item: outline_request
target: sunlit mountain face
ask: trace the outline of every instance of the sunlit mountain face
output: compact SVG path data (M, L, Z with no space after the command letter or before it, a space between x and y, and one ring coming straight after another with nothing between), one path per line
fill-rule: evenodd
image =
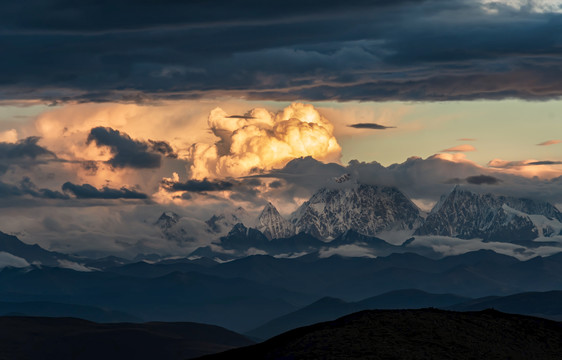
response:
M282 316L306 313L311 320L332 320L328 315L363 310L397 296L409 307L435 307L479 310L494 297L508 311L562 319L562 309L545 307L545 299L557 299L562 286L562 44L562 1L455 0L226 2L128 1L67 2L44 0L0 5L0 314L74 316L95 321L197 321L253 334L268 322L288 324Z

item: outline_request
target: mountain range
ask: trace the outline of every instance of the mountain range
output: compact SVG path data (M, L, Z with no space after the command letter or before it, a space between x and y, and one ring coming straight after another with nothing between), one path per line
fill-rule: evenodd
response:
M118 321L122 319L137 319L143 321L192 321L223 326L236 331L249 331L275 318L288 314L325 297L337 298L344 302L356 303L388 292L407 289L436 294L452 294L464 298L476 298L490 296L506 296L523 292L543 292L562 288L562 254L534 258L524 261L488 250L475 251L441 258L431 258L408 252L398 253L389 248L389 255L374 257L345 257L338 255L325 256L317 252L294 258L278 258L267 255L252 255L226 262L219 262L208 258L125 261L115 258L95 260L75 259L79 269L64 268L34 264L24 267L5 266L0 272L0 309L5 314L75 316L98 321ZM346 241L344 236L333 241Z
M283 217L272 203L268 203L256 219L252 219L243 209L239 208L229 215L225 213L211 217L207 222L209 233L220 234L211 244L195 250L190 256L209 257L226 261L255 254L291 257L318 252L348 256L382 256L395 252L416 252L425 256L441 257L448 255L445 251L449 249L456 253L485 248L511 251L511 255L529 258L539 253L534 250L542 246L552 253L562 250L562 213L553 205L547 202L476 192L457 186L442 197L429 213L424 213L398 189L393 187L360 184L347 177L317 191L288 218ZM164 224L162 230L168 234L172 231ZM507 243L514 246L506 247L497 243Z

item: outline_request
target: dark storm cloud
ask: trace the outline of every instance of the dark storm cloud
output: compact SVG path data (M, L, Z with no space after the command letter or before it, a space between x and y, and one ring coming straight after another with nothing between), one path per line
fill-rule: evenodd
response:
M218 191L229 190L233 188L234 184L233 182L219 180L215 181L211 181L207 179L201 180L188 180L185 182L176 182L165 180L162 183L165 188L169 191L180 191L197 192Z
M230 115L232 116L227 116L227 118L246 119L255 119L255 117L247 115Z
M283 186L283 182L279 181L280 180L276 180L272 182L269 185L270 188L275 189L281 188Z
M20 188L24 193L29 194L36 198L55 199L68 199L68 196L58 191L54 191L49 189L43 188L39 189L31 180L29 177L24 177L20 183Z
M98 163L95 161L83 161L81 164L82 168L91 174L96 174L98 170Z
M482 184L491 185L495 185L501 182L501 180L495 177L487 175L479 175L475 176L472 176L465 179L468 184L480 185Z
M392 128L397 128L393 126L386 126L374 123L355 123L357 124L352 124L347 126L350 127L358 129L365 129L382 130Z
M110 1L63 2L58 0L3 3L0 9L0 69L0 98L40 98L51 101L111 101L142 102L157 99L195 98L226 93L253 99L280 100L455 100L519 98L530 99L558 98L562 93L562 35L562 14L532 13L530 6L518 11L502 6L496 14L485 13L479 1L454 0L368 1L250 1L244 2Z
M232 24L279 21L286 18L288 22L294 16L318 16L367 7L383 7L400 3L419 3L423 0L353 0L345 2L313 0L309 1L293 0L263 2L259 0L246 0L242 2L234 2L222 0L212 2L198 1L154 0L124 0L117 2L106 0L86 0L79 3L57 0L28 0L25 4L14 2L3 4L3 12L0 17L5 28L15 30L53 31L71 33L93 33L117 30L151 29L187 26L215 26L223 23ZM41 12L30 12L30 8Z
M178 157L177 153L175 152L168 142L164 141L157 141L151 140L149 139L148 141L150 149L155 152L156 152L160 153L169 158L174 158L174 159Z
M5 173L10 166L15 165L22 167L25 167L56 159L56 155L49 150L39 145L38 146L39 137L32 136L21 140L15 143L0 142L0 174Z
M40 138L35 136L32 136L19 141L15 143L0 143L0 157L5 158L10 158L14 159L19 158L27 158L34 159L45 156L50 157L55 157L54 153L41 146L37 144Z
M136 168L159 168L161 164L161 156L152 152L147 144L130 138L130 136L117 130L111 128L101 127L91 128L90 134L87 139L87 143L95 142L97 146L108 146L113 156L108 162L112 167L119 168L129 167ZM152 148L159 152L168 150L161 146L160 142L151 143Z
M524 164L527 165L531 166L546 165L557 165L562 164L562 161L533 161L535 162L531 162Z
M197 193L212 197L211 192L220 191L230 191L229 198L236 201L247 201L256 204L261 204L266 201L260 197L260 191L259 187L263 185L261 180L253 177L248 178L221 180L211 180L207 179L199 180L188 180L185 182L178 182L167 180L163 180L162 184L163 188L171 192L180 191L185 191L180 197L183 199L188 200L193 197L188 193Z
M67 182L62 185L62 189L65 193L69 193L80 199L148 199L147 195L143 193L128 189L124 187L120 189L115 189L107 187L103 187L102 189L98 189L88 184L84 184L80 185Z
M48 189L42 188L38 188L28 177L24 177L18 185L5 183L0 181L0 198L9 197L18 197L28 195L34 198L47 199L68 199L68 196L59 192Z

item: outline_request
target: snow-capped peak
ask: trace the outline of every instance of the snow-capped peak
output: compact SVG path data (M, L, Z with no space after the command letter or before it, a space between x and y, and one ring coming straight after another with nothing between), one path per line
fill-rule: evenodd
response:
M180 218L181 217L177 214L173 212L169 211L164 211L160 216L156 222L156 226L157 225L163 230L168 230L172 227L177 224Z
M268 202L261 213L258 218L258 230L260 231L269 239L283 238L288 237L294 234L294 229L292 225L289 221L282 217L274 205L270 202Z
M562 214L550 203L521 198L509 197L491 194L479 194L463 188L456 187L451 192L443 197L431 212L422 226L416 231L416 235L429 235L452 236L467 239L480 238L486 241L527 242L537 238L539 234L554 233L557 228L556 224L562 219ZM551 222L539 221L539 218L549 219Z
M391 187L359 184L355 182L355 186L337 188L327 187L319 190L293 214L292 221L295 225L297 233L305 232L321 239L329 240L334 238L346 231L351 229L363 234L371 236L386 230L413 230L421 221L419 210L408 198L397 189ZM353 183L350 180L341 184Z

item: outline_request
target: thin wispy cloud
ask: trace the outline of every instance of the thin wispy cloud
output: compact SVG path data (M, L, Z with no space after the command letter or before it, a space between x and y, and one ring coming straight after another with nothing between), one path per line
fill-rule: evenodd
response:
M507 161L499 159L495 159L488 162L487 166L494 168L505 168L503 169L514 168L532 166L540 166L561 165L562 161L550 160L527 160L511 161Z
M227 118L242 119L256 119L256 117L248 115L229 115L231 116L227 116Z
M448 152L452 153L465 152L469 152L476 151L476 149L474 146L466 144L462 145L461 145L445 149L440 151L441 152Z
M355 123L357 124L352 124L347 126L350 127L358 129L363 129L382 130L396 128L395 126L388 126L382 125L375 123Z
M547 140L549 141L542 142L536 145L541 146L547 146L561 143L562 141L560 140Z
M525 165L530 166L549 165L558 165L562 164L562 161L533 161L535 162L530 162L525 164Z

